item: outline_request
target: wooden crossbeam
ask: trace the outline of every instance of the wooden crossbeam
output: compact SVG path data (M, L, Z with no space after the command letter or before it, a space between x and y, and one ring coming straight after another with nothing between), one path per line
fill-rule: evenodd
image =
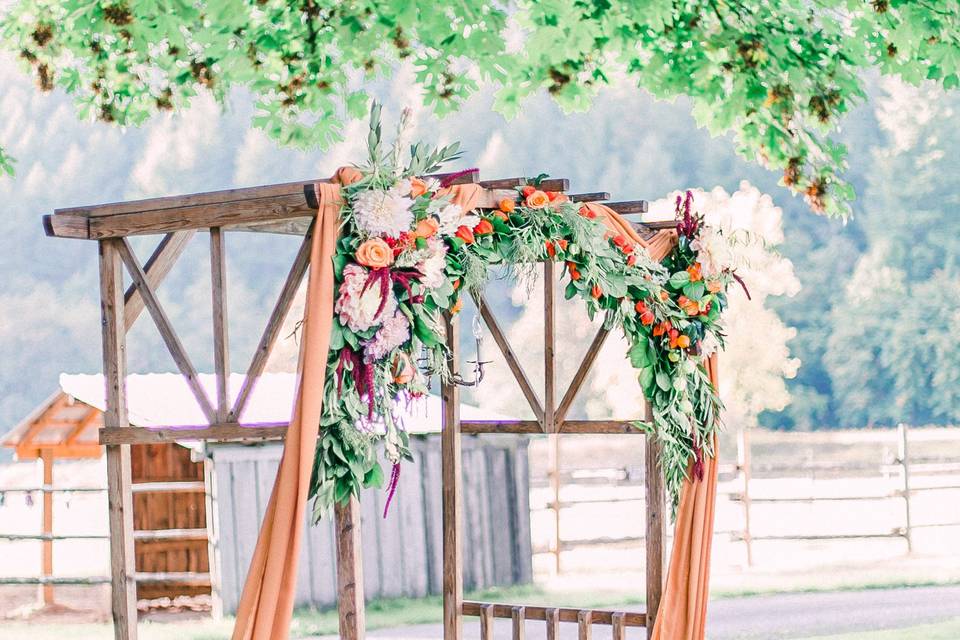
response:
M64 445L74 445L84 431L99 418L101 412L97 408L91 407L85 416L77 422L76 426L72 429L63 442Z
M537 420L542 430L544 422L544 411L534 390L516 355L482 294L470 294L483 320L497 344Z
M637 427L634 422L617 420L566 420L559 428L558 433L567 434L633 434L642 435L644 430ZM466 434L497 433L528 434L538 434L543 432L538 421L528 420L486 421L479 420L461 421L462 432Z
M591 369L609 333L608 329L601 327L591 343L582 361L568 387L556 411L556 420L562 428L565 418Z
M612 195L606 192L590 192L592 193L571 194L568 196L571 201L578 202L597 202L609 200Z
M169 443L184 441L205 441L264 440L285 438L288 423L265 423L253 425L242 425L235 423L218 424L170 428L106 427L99 429L99 442L104 445Z
M229 421L239 421L257 380L263 372L272 349L279 335L285 318L289 311L309 264L314 225L312 222L304 237L272 311L254 354L233 406L228 415Z
M144 271L150 285L156 289L169 273L176 261L183 252L197 230L191 230L169 233L164 236L144 265ZM124 297L124 322L126 331L129 331L144 309L143 297L135 285L131 285L127 290Z
M199 381L198 374L153 289L149 283L143 268L131 249L128 241L124 238L117 243L120 256L132 279L142 296L146 307L152 317L169 352L208 421L212 423L216 421L216 414L205 391Z
M525 620L550 621L554 615L558 622L579 623L580 612L589 612L591 624L606 625L613 625L615 620L621 620L624 627L642 627L646 625L647 617L644 612L621 612L609 610L559 607L529 606L524 606L502 603L493 603L491 614L493 618L500 618L513 619L515 610L522 614ZM473 601L464 601L462 605L462 613L466 616L478 617L482 615L483 609L488 603Z

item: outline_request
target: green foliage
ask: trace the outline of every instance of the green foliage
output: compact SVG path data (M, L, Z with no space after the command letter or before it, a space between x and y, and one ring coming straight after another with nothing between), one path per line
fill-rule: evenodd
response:
M207 91L223 102L234 87L247 87L257 104L253 123L283 145L323 148L342 138L344 120L362 115L368 100L361 83L390 73L400 61L411 61L424 101L440 115L456 108L485 82L497 86L497 107L507 114L518 112L525 97L545 89L566 108L583 109L610 79L624 74L660 98L690 97L697 120L716 134L734 132L741 154L783 172L783 181L818 211L845 215L854 192L843 180L845 148L829 135L841 116L862 96L861 70L874 66L914 83L932 79L950 90L960 83L960 2L903 0L823 0L814 6L801 0L772 3L760 0L650 0L643 2L524 1L506 11L502 4L481 0L436 5L395 0L340 3L306 0L294 3L277 0L119 0L105 3L86 0L19 0L7 10L0 23L0 46L20 56L44 91L60 87L75 97L81 115L119 124L140 124L159 111L184 108L197 93ZM11 170L0 154L0 169Z

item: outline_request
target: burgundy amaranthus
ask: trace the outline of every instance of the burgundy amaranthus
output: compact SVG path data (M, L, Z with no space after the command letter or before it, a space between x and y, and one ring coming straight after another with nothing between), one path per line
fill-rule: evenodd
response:
M678 219L677 230L678 234L691 240L695 238L700 226L700 220L692 213L693 207L693 197L692 192L688 190L683 199L679 194L676 199L676 218Z
M388 514L389 507L396 492L400 475L401 465L398 463L394 463L391 472L391 476L387 488L387 498L384 509L383 517L386 518Z

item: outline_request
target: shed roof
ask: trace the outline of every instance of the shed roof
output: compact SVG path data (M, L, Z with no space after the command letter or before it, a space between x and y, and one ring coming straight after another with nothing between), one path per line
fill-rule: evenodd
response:
M35 459L42 449L53 449L55 457L100 457L97 431L102 425L102 413L105 408L105 386L102 374L60 374L60 388L0 439L0 445L14 448L19 459ZM203 427L206 420L183 376L177 373L130 374L127 378L127 401L130 425L138 427L153 428ZM274 424L288 422L292 410L296 386L296 376L292 373L265 373L255 386L241 420L242 424ZM421 400L398 406L399 417L410 434L439 433L442 410L440 396L430 395ZM460 405L463 419L509 420L508 416L492 414L470 405ZM216 379L214 374L199 374L199 382L210 395L215 391ZM245 377L241 374L235 373L230 376L230 388L236 395Z

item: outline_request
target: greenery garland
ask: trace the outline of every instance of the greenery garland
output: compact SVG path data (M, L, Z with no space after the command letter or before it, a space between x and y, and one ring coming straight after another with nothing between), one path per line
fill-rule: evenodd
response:
M727 303L725 291L735 277L729 266L729 242L692 213L692 196L677 200L679 243L660 265L652 261L644 249L624 236L613 235L589 208L569 201L564 194L539 189L543 176L518 189L515 197L501 201L497 210L478 213L459 210L437 181L419 178L460 155L458 144L438 149L413 144L405 164L402 149L407 113L401 119L396 142L387 149L382 140L379 105L373 105L368 143L369 161L358 168L363 178L342 188L341 231L334 260L337 294L319 440L311 484L317 520L334 504L367 487L381 487L386 478L378 458L379 444L391 469L388 490L393 497L402 460L410 458L407 435L393 412L398 402L426 395L430 376L448 377L441 314L459 312L463 291L483 289L492 265L510 265L523 270L544 259L564 262L565 298L582 298L591 318L604 313L604 327L622 329L630 348L628 354L653 413L653 424L634 423L658 438L662 446L661 462L669 495L675 505L691 460L696 474L704 456L713 456L713 436L719 426L720 402L701 364L705 355L722 344L721 313Z

